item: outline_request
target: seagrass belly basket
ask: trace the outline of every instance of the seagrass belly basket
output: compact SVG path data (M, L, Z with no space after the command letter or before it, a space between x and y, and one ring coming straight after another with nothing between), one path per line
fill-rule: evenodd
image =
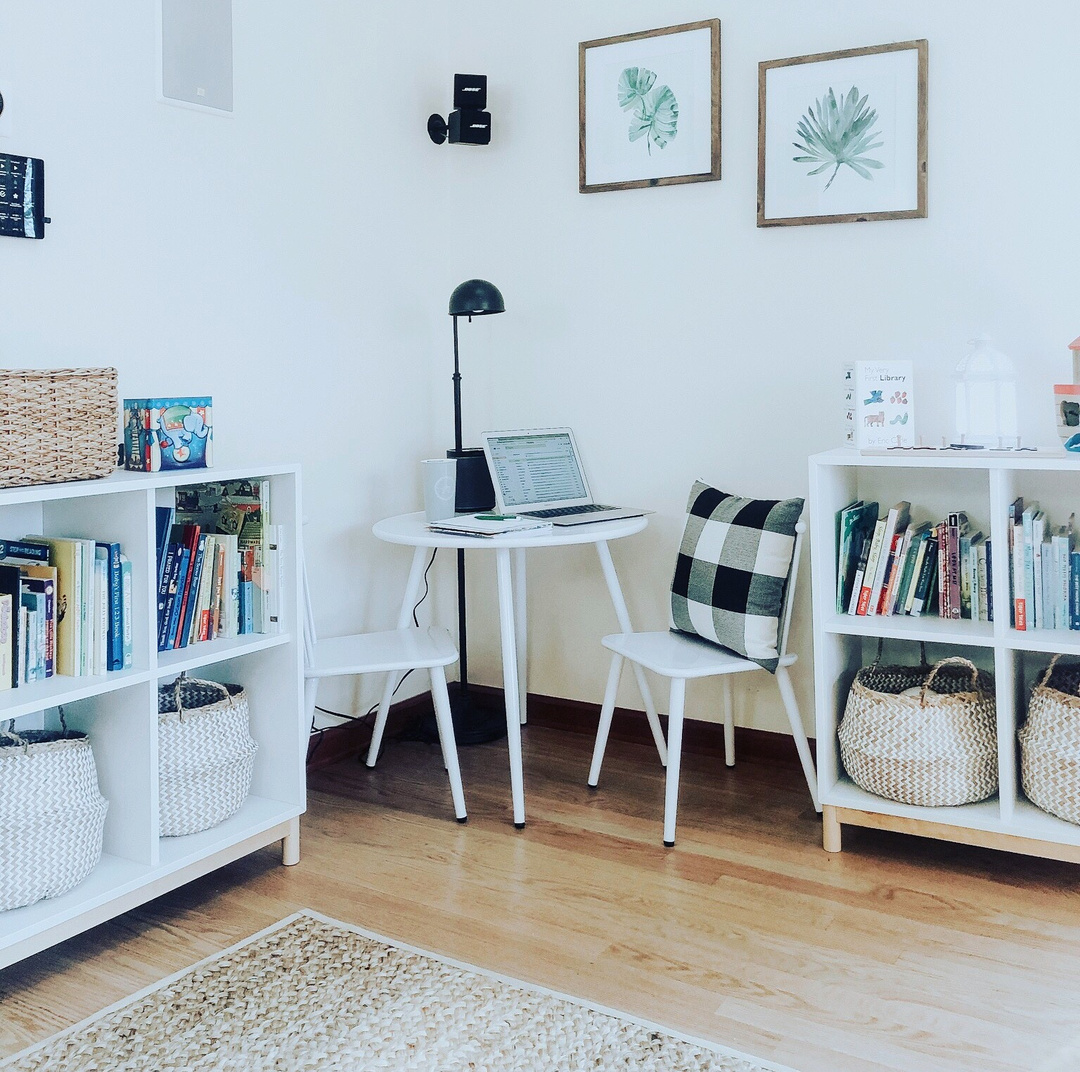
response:
M0 911L16 908L61 895L85 880L101 859L104 825L108 804L100 792L92 748L85 733L67 730L0 731Z
M250 735L247 694L241 685L179 677L173 684L158 686L159 721L158 726L160 835L177 836L195 833L219 824L240 809L249 794L257 745Z
M842 765L855 784L883 798L926 807L958 805L983 800L998 789L996 714L993 679L964 658L954 657L939 661L934 667L870 665L859 670L852 684L838 732Z
M1018 731L1021 759L1021 780L1024 793L1032 802L1045 811L1067 821L1080 824L1080 664L1058 665L1059 655L1055 656L1032 692L1025 721Z

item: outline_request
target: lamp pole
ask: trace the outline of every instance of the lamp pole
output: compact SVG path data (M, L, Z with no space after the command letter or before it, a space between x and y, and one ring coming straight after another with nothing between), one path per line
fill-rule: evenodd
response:
M465 582L465 548L457 548L458 631L459 639L459 690L462 706L468 708L468 669ZM453 376L455 436L455 456L460 458L463 448L461 402L461 377L459 363L458 314L453 314L454 371Z

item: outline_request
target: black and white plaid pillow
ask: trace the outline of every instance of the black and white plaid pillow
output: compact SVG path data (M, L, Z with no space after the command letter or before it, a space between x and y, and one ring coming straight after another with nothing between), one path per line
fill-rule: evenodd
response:
M692 487L687 509L688 514L671 589L671 629L707 639L776 672L779 620L795 542L795 527L803 511L804 499L758 500L727 494L698 481Z

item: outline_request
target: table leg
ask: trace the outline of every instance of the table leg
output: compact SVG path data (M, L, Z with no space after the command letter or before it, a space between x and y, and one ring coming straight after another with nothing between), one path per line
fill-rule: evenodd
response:
M595 544L600 560L602 569L620 628L625 634L633 631L628 612L608 546L607 541L599 541ZM654 701L643 669L639 664L631 662L654 741L662 764L666 766L668 761L667 750Z
M515 614L512 583L510 549L499 547L496 552L504 689L514 825L519 829L525 826L525 811L520 726L517 650L515 635Z
M415 547L409 574L397 622L397 629L404 629L412 625L412 610L416 603L416 599L419 592L425 568L425 560L427 553L427 549L420 547Z
M514 601L518 683L519 691L519 710L520 724L526 724L527 718L527 610L526 587L526 552L524 548L516 548L513 553L513 597Z

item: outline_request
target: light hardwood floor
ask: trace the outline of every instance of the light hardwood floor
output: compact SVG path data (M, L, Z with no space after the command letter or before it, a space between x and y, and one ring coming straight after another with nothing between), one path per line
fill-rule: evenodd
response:
M872 831L845 830L845 852L831 857L820 849L821 830L797 766L748 758L729 770L717 758L685 756L677 847L661 846L662 777L649 746L612 741L598 792L585 789L591 737L531 725L524 730L528 827L512 828L504 742L460 749L470 822L454 823L446 781L435 746L389 742L376 772L350 760L313 775L300 865L285 869L269 849L0 973L0 1056L6 1055L305 906L425 948L642 1016L808 1072L954 1072L1073 1072L1080 1064L1080 867Z

